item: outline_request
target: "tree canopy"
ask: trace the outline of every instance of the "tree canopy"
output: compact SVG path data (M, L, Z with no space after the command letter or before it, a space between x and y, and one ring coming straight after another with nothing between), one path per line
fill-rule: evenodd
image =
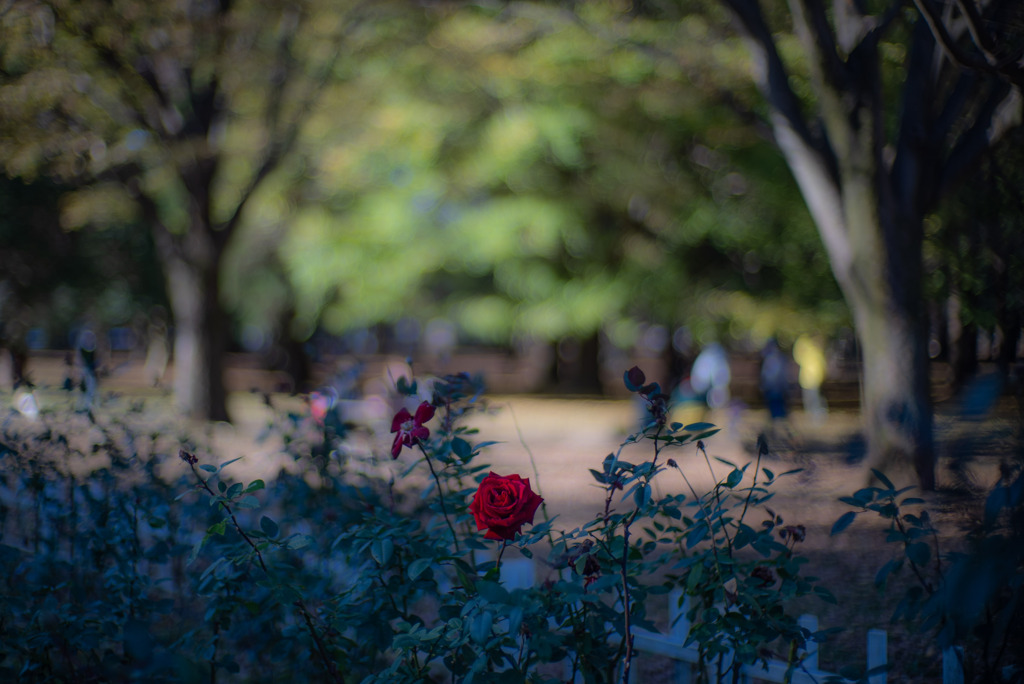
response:
M592 29L542 8L515 7L496 14L476 9L443 14L421 44L364 65L363 76L343 86L362 93L355 123L335 130L305 193L326 201L299 211L282 244L302 304L300 315L336 330L412 314L450 316L471 338L502 342L519 333L554 339L612 328L627 347L636 321L697 324L718 318L753 325L750 300L771 298L789 313L806 307L842 320L834 310L826 261L792 184L775 182L785 169L757 128L740 119L719 90L691 79L685 61L706 53L700 16L684 27L695 41L682 43L670 60L662 53L677 28L664 22L633 22L627 36L596 37ZM364 263L388 264L367 273ZM704 296L718 292L712 306Z

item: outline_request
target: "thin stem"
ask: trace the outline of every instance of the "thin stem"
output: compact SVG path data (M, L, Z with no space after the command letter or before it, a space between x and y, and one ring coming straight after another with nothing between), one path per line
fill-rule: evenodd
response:
M642 507L638 505L625 524L623 531L623 547L621 561L621 571L623 599L625 655L623 666L623 684L628 684L631 671L631 665L634 652L634 637L631 630L631 596L628 581L628 562L629 540L632 524L640 514ZM653 476L657 471L657 462L661 449L659 441L664 425L659 423L658 428L652 439L654 443L654 457L651 464L651 468L644 479L644 485L649 486Z
M721 566L718 555L718 551L711 522L708 511L705 507L702 497L698 496L695 490L680 466L677 463L674 467L678 470L692 494L703 514L705 522L708 528L715 565L719 578L722 579L722 573Z
M445 501L444 492L438 475L431 460L429 455L421 442L416 442L424 456L438 489L438 496L443 515L450 531L452 535L456 553L461 555L457 534L448 513Z
M708 466L710 472L715 483L713 490L717 511L721 512L722 508L720 482L715 474L710 462L706 449L702 440L698 440L697 444L697 448L703 455ZM732 539L730 536L723 516L723 521L721 527L729 552L731 558L733 551ZM711 530L712 524L710 519L708 519L709 531Z
M623 667L623 684L628 684L631 670L631 663L634 651L633 647L634 643L633 635L631 631L631 597L628 582L628 554L631 519L624 527L623 536L623 550L621 560L621 571L623 598L625 655Z
M231 508L226 501L219 501L220 504L228 515L231 521L233 526L243 539L252 549L258 561L261 568L265 574L270 575L269 571L265 563L261 552L254 542L244 531ZM194 463L190 460L188 463L197 480L206 491L213 497L217 496L213 490L209 486L206 480L203 479L197 470Z
M909 557L911 568L921 585L930 595L934 594L934 590L931 583L923 575L920 567ZM902 521L898 508L897 509L893 519L899 530L903 538L904 550L908 549L910 545L907 531ZM896 506L895 498L891 498L893 505Z
M500 572L500 568L502 557L508 544L508 540L503 540L496 560L495 569Z
M539 472L534 455L526 441L520 427L516 416L511 406L512 405L508 405L508 409L512 417L515 428L521 445L527 453L531 464L534 476L534 484L536 488L536 493L542 497L541 507L542 515L547 523L550 521L546 505L540 485L540 477ZM553 533L549 530L548 535L549 541L553 544Z
M305 622L307 629L314 641L318 652L322 660L326 667L331 678L336 681L341 682L342 680L337 673L334 662L327 652L326 648L315 627L311 614L301 599L294 602L294 606L298 608Z
M758 473L760 469L760 463L762 456L765 451L762 447L763 442L758 439L758 453L755 463L755 467L753 481L747 495L739 521L742 524L748 509L757 481Z
M331 679L337 682L342 681L336 670L334 662L330 657L322 640L314 625L310 612L301 599L292 604L298 609L304 620L308 631L316 646L325 668ZM220 504L228 515L234 528L252 549L262 570L267 577L272 577L260 550L253 541L245 532L237 520L233 511L226 501L219 501ZM202 487L212 496L216 497L216 495L196 469L194 456L188 454L189 458L184 458Z
M209 661L210 684L216 684L217 678L217 667L216 665L217 651L219 644L219 622L216 622L214 627L213 648Z

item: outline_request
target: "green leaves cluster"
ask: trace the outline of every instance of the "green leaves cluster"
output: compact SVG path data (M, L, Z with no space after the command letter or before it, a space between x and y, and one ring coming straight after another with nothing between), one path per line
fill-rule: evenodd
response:
M899 550L878 569L874 582L881 590L894 583L897 576L909 572L910 577L901 581L891 620L907 622L923 633L930 633L941 650L955 647L967 681L1017 681L1021 675L1020 646L1024 641L1019 625L1024 585L1024 551L1020 550L1024 534L1024 475L1019 465L1005 465L998 482L988 491L982 508L972 517L961 547L942 551L938 532L928 511L920 508L926 500L906 495L913 487L898 488L880 471L872 470L881 485L864 488L840 500L859 510L845 512L832 527L832 535L846 531L858 515L873 514L888 522L884 540Z

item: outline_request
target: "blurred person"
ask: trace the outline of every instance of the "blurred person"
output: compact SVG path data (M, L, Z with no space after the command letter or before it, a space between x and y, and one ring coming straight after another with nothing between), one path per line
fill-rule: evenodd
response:
M781 350L774 337L763 347L760 374L760 390L769 414L769 425L766 436L770 440L781 437L783 432L792 440L793 434L788 424L789 400L789 359Z
M34 392L34 387L30 384L20 383L15 387L13 401L14 408L17 412L31 420L37 419L40 412L38 402Z
M814 423L821 423L827 411L827 406L820 390L826 375L827 362L823 347L818 339L807 334L801 334L796 341L793 350L793 357L799 368L798 379L801 389L804 410Z
M697 356L691 369L690 382L691 387L698 395L703 396L708 407L712 410L725 407L729 403L730 395L731 372L727 353L720 343L714 342L703 349Z
M83 408L91 407L95 399L98 388L97 351L97 339L95 333L87 327L79 335L76 350L76 359L81 370L81 381L80 388L83 393Z

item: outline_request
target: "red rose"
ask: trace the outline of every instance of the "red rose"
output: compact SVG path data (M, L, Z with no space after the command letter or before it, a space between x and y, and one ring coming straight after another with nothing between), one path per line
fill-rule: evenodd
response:
M391 433L397 433L394 439L391 452L393 458L397 458L403 446L412 446L429 437L430 431L423 425L434 416L435 410L433 406L424 401L419 405L414 416L404 407L394 416L391 429Z
M528 522L532 524L536 511L543 499L531 489L529 479L522 479L519 475L501 476L491 472L480 484L469 508L474 517L479 530L488 529L485 538L492 539L512 540L520 532L522 525Z

